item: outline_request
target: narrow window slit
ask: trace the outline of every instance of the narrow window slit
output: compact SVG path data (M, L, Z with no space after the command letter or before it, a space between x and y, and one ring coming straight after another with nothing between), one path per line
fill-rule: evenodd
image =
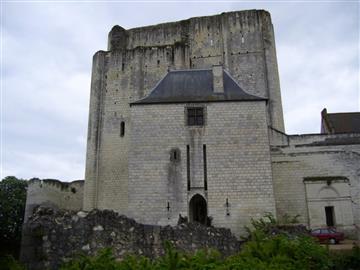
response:
M120 135L122 138L125 134L125 123L123 120L120 125Z
M188 145L186 146L187 150L187 190L190 191L190 146Z
M207 157L206 148L206 144L204 144L203 147L203 162L204 178L204 189L207 190Z

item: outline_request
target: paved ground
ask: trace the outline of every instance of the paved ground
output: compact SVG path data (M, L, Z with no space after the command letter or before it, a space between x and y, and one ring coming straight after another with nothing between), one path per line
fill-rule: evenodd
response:
M333 245L329 245L329 249L332 250L336 251L337 250L351 250L354 244L360 245L360 241L358 240L345 240L341 242L341 243ZM322 245L325 246L327 245Z

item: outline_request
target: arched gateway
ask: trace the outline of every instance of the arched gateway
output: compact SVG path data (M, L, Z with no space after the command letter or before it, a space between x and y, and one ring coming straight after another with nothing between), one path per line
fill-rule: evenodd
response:
M190 221L193 222L198 222L204 224L206 224L207 216L207 205L206 201L203 196L199 195L201 194L195 194L190 201L189 206L189 211Z

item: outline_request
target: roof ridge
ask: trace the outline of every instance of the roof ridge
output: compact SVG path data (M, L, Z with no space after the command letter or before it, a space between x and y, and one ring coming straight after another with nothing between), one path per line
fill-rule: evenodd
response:
M168 73L175 72L187 72L202 71L210 71L213 69L181 69L177 70L169 70Z

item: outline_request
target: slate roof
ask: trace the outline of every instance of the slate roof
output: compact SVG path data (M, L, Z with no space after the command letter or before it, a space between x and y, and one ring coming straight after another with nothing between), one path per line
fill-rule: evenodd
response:
M224 93L214 93L213 88L213 76L212 69L202 69L200 70L184 70L170 71L155 87L148 96L135 102L130 105L145 104L176 103L197 102L210 102L233 101L265 101L267 99L246 93L235 81L227 71L223 70Z
M327 122L331 129L331 133L360 133L360 112L353 112L351 113L334 113L326 114L326 118Z

